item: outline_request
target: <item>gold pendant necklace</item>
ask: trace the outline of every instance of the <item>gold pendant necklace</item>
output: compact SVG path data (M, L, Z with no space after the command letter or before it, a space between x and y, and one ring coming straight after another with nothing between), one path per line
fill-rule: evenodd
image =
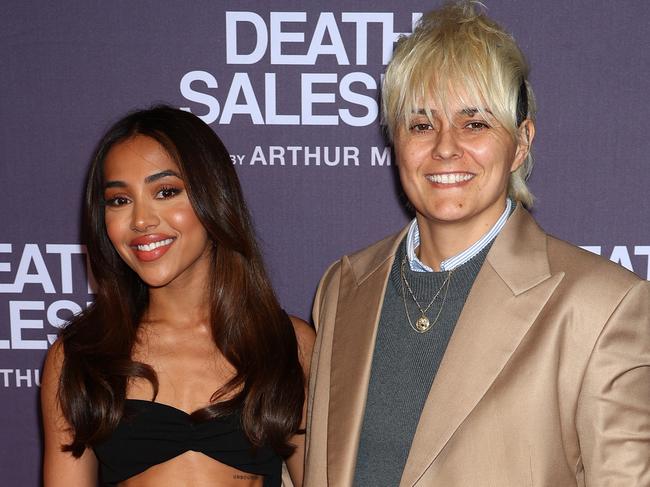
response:
M414 294L405 274L404 269L406 262L406 255L402 261L400 267L402 290L402 294L405 311L409 325L412 329L418 333L424 333L437 323L445 304L450 285L451 278L453 270L448 271L447 276L444 281L427 306L423 309ZM406 301L405 287L420 312L420 316L414 323L412 322ZM440 294L443 288L445 288L445 292L439 309L433 322L430 321L426 314Z

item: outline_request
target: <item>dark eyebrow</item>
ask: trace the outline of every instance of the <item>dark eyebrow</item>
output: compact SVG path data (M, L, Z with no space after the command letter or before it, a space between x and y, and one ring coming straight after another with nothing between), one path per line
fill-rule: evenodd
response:
M116 187L120 187L121 188L126 187L126 184L122 181L107 181L104 186L104 189L112 188Z
M482 110L475 107L468 107L466 108L461 108L458 112L459 115L467 115L468 117L472 117ZM413 112L417 115L426 115L428 111L423 108L419 108ZM492 115L492 111L484 107L483 111ZM435 113L438 111L433 108L429 110L429 113Z
M480 109L473 107L469 107L459 111L459 114L465 115L471 117L482 111L483 112L492 116L494 116L493 112L488 108L486 107L482 109Z
M144 181L147 184L151 183L163 178L171 176L176 178L181 179L181 176L176 172L172 170L166 170L158 173L156 173L146 177Z
M459 115L472 116L476 115L480 110L475 107L468 107L462 109L457 112ZM418 115L427 115L427 110L422 108L418 108L414 113ZM438 111L434 109L430 109L428 113L434 114ZM491 114L490 110L486 108L484 111Z
M428 115L428 113L434 114L437 111L434 109L430 109L427 114L427 112L428 111L423 108L420 108L416 110L413 112L417 115Z
M479 109L474 107L468 108L470 107L466 108L465 108L459 111L459 114L465 115L471 117L475 115L479 112Z
M144 180L145 184L149 184L163 178L168 177L174 177L182 179L180 175L176 172L172 170L166 170L147 176ZM112 188L116 187L123 188L127 186L125 182L117 180L112 181L107 181L104 186L104 189Z

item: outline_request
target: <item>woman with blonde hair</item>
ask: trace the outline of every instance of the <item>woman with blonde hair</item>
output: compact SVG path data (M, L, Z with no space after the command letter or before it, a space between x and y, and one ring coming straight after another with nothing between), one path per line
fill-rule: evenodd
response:
M394 149L402 188L415 214L413 220L398 233L335 262L324 274L314 302L314 321L319 335L314 353L305 480L308 487L371 486L573 486L650 486L650 290L646 281L616 265L543 232L529 212L533 199L525 181L532 167L531 147L535 134L535 105L525 60L513 38L481 11L477 1L448 3L424 16L410 35L399 40L384 79L382 94L384 117Z

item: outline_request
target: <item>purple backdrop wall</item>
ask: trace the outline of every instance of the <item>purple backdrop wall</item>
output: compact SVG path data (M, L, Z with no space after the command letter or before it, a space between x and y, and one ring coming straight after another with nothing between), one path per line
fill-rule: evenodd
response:
M163 101L203 116L224 140L234 157L280 299L290 312L307 318L318 279L330 261L400 228L406 220L377 118L377 86L396 33L410 31L414 16L432 6L426 2L376 0L372 5L331 0L325 13L314 3L280 0L271 7L264 1L214 2L40 2L29 0L0 6L0 106L2 110L0 180L6 185L0 196L0 479L7 486L31 486L39 483L40 437L37 396L43 357L63 321L91 300L79 237L79 210L84 174L92 148L109 123L128 110ZM540 109L535 150L537 165L530 183L539 200L534 214L548 231L621 263L647 279L650 275L647 189L650 185L647 80L650 74L647 34L650 4L644 0L613 2L608 0L525 2L514 0L488 1L489 13L511 30L527 54Z

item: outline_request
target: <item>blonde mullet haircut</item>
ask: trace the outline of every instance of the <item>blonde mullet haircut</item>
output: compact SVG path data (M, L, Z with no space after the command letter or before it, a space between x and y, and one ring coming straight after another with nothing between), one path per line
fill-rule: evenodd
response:
M527 94L527 112L524 117L534 121L535 114L534 94L527 80L529 72L526 61L512 36L481 12L485 8L480 2L464 0L448 3L422 17L410 36L402 36L398 41L384 77L382 88L382 109L389 139L393 140L398 130L406 128L413 113L423 109L430 117L432 108L424 103L429 100L450 119L449 107L452 101L459 101L464 107L474 107L481 111L489 110L492 117L508 131L516 143L521 135L517 125L517 102L522 82ZM533 160L530 149L523 164L511 174L508 191L510 197L530 208L535 201L525 182L532 170Z

